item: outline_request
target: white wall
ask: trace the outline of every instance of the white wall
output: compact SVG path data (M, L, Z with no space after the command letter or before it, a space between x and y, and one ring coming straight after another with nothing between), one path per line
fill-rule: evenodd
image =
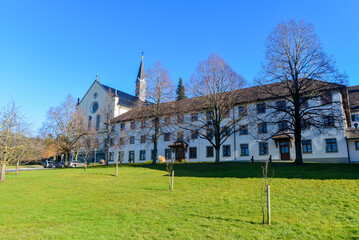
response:
M359 140L349 140L348 143L349 152L350 156L350 161L353 162L359 162L359 150L356 149L356 147L355 142L359 141Z
M253 155L255 161L262 161L272 156L272 160L280 160L279 148L271 138L278 128L277 124L268 124L268 134L258 134L258 130L257 125L259 120L265 121L266 114L263 114L263 119L257 119L258 115L256 112L256 104L247 104L248 115L241 120L238 125L249 124L249 135L239 135L239 132L229 137L221 148L220 156L222 161L238 160L239 161L249 161ZM348 154L344 132L345 126L344 122L335 123L340 128L324 128L319 131L312 127L308 130L304 130L302 136L302 140L312 140L312 153L303 154L304 161L309 162L315 161L322 162L346 162ZM130 122L126 122L126 131L117 133L124 137L135 136L135 144L130 144L127 142L125 146L121 147L120 151L124 151L124 162L128 162L128 151L135 151L135 162L139 162L139 150L146 150L146 161L151 159L151 152L153 145L148 139L146 144L140 144L140 136L144 133L138 129L130 131ZM189 131L182 130L185 134L184 140L189 144L189 147L197 147L197 159L186 159L189 161L214 161L214 158L206 158L206 147L211 145L207 140L201 139L191 140ZM171 142L177 141L176 131L180 129L176 122L176 116L172 116L171 119L174 123L167 131L172 133L171 141L165 142L164 136L160 136L158 144L158 155L165 156L165 150ZM335 138L337 141L338 152L330 153L326 152L326 139ZM268 155L259 155L259 144L262 140L268 142ZM249 156L240 156L240 144L249 144ZM231 145L231 157L223 157L222 149L224 145ZM337 111L343 114L343 110L341 106L336 106L329 110L330 106L323 107L323 111ZM341 101L341 94L338 92L333 94L333 101ZM294 145L290 147L290 157L295 158L295 148ZM185 122L190 121L191 113L185 114ZM235 116L238 116L238 106L233 109ZM199 117L205 117L205 113L200 113ZM314 99L308 104L316 104ZM119 132L119 126L115 128ZM139 126L139 121L136 126Z

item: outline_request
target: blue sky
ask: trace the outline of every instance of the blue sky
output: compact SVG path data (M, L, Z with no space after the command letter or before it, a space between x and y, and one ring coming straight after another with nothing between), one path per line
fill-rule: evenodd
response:
M186 82L194 72L199 61L205 59L214 52L220 55L239 73L250 83L258 73L264 58L264 43L269 34L278 23L292 19L303 20L313 24L326 52L334 56L340 70L348 73L350 85L359 85L359 0L296 1L171 1L46 1L0 0L0 106L4 106L12 97L29 121L34 123L34 129L40 127L50 106L58 105L68 94L82 98L98 73L100 82L128 93L134 94L136 77L142 51L144 51L145 68L160 60L168 70L176 84L180 75Z

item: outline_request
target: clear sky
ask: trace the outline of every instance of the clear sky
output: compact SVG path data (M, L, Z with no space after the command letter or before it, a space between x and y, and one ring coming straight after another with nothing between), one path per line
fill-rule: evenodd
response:
M334 56L340 70L348 73L350 85L359 85L359 1L331 0L270 1L266 0L230 1L154 1L110 1L76 0L48 1L0 0L0 108L12 97L29 121L34 123L34 128L40 127L50 106L58 105L68 94L82 98L98 74L100 82L133 95L135 88L135 82L142 50L144 53L145 68L160 60L168 70L176 84L180 76L186 82L194 72L199 61L205 59L214 52L220 55L239 73L250 83L258 73L264 58L264 43L269 34L278 23L292 19L303 20L313 24L326 52Z

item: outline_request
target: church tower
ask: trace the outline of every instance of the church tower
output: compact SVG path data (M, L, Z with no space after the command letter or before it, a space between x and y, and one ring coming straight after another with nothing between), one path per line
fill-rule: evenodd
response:
M145 101L146 97L146 83L144 66L143 61L143 52L142 54L140 66L137 77L136 82L136 89L135 94L141 101Z

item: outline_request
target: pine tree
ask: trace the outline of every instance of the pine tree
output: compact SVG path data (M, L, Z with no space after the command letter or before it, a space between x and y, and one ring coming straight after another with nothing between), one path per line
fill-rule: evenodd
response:
M185 93L185 88L183 84L182 78L180 76L179 82L177 86L177 90L176 91L177 95L176 99L179 100L186 99L187 97Z

